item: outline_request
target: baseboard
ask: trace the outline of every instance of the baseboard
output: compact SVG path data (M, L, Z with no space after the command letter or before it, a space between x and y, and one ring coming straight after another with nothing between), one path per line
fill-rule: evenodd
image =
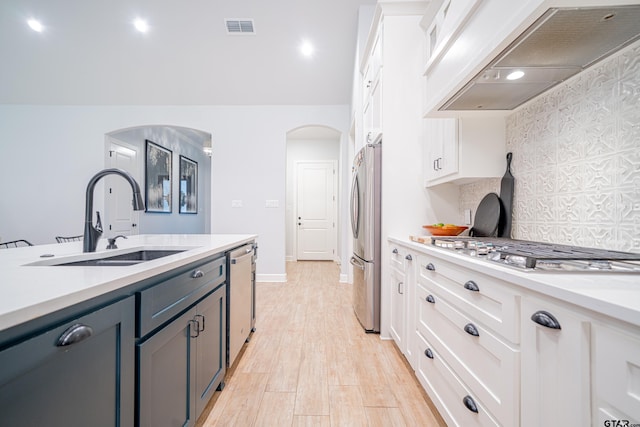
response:
M283 283L287 281L287 277L286 274L257 274L256 277L256 281L259 282L272 282Z

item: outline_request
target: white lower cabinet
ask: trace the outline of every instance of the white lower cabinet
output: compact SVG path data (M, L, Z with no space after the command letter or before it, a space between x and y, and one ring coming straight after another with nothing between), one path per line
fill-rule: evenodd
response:
M593 374L592 382L593 390L593 425L602 426L630 425L640 422L640 337L637 331L633 333L621 328L594 322L592 326L593 352L592 358ZM614 423L614 420L621 420L619 424Z
M419 255L415 298L416 304L416 342L425 341L430 344L431 351L437 353L443 366L439 371L453 377L463 385L456 395L447 399L437 398L436 407L445 408L443 417L451 425L471 426L498 425L513 426L519 423L519 367L520 357L518 344L509 340L520 335L513 332L513 327L518 325L519 304L512 294L501 289L502 285L494 283L486 276L441 260ZM422 368L427 362L422 360L425 349L421 350L419 380L428 384L428 375ZM493 328L496 319L506 327ZM470 305L479 306L480 310L470 309ZM509 339L504 336L506 331Z
M414 363L413 347L410 343L412 336L410 328L411 320L413 313L412 307L413 295L415 291L413 261L415 256L406 249L398 245L390 245L390 272L389 276L390 296L390 322L389 327L390 333L397 346L412 366Z
M416 347L421 349L423 353L417 353L416 374L419 381L437 408L449 427L490 426L501 426L498 422L492 417L483 405L471 391L456 375L433 345L417 330L415 336Z
M522 356L522 419L521 426L590 426L590 361L589 357L590 345L590 326L589 319L549 298L525 296L522 301L522 342L521 346Z
M396 294L392 298L392 335L414 369L416 376L448 426L561 427L605 426L609 427L640 425L640 327L635 326L518 284L522 277L473 266L456 258L434 254L432 250L409 244L401 245L391 238L388 246L392 250L390 276Z

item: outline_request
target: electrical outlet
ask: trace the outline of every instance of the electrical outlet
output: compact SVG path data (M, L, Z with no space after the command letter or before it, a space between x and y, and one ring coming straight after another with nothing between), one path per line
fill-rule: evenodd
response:
M469 209L465 209L464 212L464 224L467 225L471 225L471 210Z
M265 207L270 208L278 208L279 206L279 200L266 200Z
M242 200L232 200L231 205L232 208L239 208L243 207L243 203Z

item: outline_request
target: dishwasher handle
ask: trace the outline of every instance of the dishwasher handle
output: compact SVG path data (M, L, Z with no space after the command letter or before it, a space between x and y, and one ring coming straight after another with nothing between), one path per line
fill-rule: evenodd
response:
M231 264L237 264L243 261L247 258L251 258L253 255L253 248L249 249L247 249L247 253L238 257L231 258Z

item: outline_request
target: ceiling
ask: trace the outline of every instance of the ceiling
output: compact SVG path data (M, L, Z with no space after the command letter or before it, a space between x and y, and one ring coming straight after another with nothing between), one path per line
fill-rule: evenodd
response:
M0 104L91 105L326 105L350 103L356 43L359 5L375 5L375 0L123 0L98 1L76 0L1 0L0 5ZM254 19L255 35L227 35L224 18ZM316 47L313 56L308 58L300 54L299 47L303 40L308 40ZM131 24L138 17L146 19L150 28L146 34L138 33ZM45 28L40 34L32 30L25 23L30 18L38 18Z

